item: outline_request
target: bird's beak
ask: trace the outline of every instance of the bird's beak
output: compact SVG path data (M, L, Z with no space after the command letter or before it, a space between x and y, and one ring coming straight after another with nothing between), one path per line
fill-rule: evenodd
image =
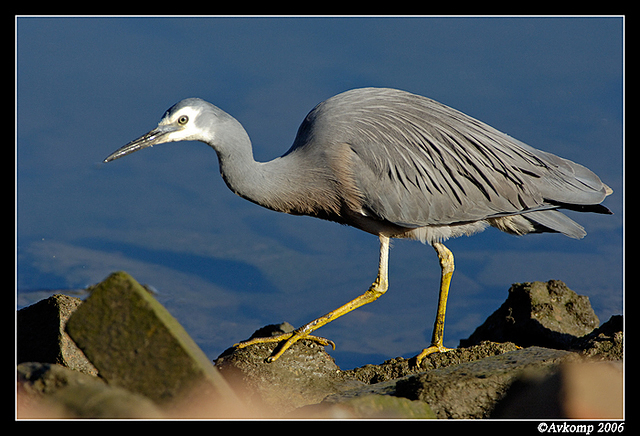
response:
M168 134L177 130L176 126L168 125L159 126L142 136L130 142L109 155L103 162L109 162L129 154L147 147L162 143L167 142L166 137Z

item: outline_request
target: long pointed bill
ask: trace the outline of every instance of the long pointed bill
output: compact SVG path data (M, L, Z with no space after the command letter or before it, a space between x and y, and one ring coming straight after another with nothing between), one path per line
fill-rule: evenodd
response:
M103 162L107 163L139 150L161 143L166 142L164 139L166 135L177 130L172 126L159 126L146 134L132 141L109 155Z

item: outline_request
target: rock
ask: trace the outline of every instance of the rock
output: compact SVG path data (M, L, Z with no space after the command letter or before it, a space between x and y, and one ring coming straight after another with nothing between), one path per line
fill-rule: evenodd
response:
M604 324L590 333L576 340L572 345L573 349L581 350L583 355L603 360L623 360L623 319L622 315L614 315Z
M310 405L295 410L285 417L300 419L432 419L436 417L429 405L421 401L415 401L387 395L375 394L345 398L341 397L334 397L319 404Z
M163 418L162 412L152 401L140 395L134 394L124 389L108 385L100 378L92 376L55 364L26 362L18 365L17 372L19 397L18 406L18 418L91 418L114 419L141 418Z
M236 390L249 407L257 408L272 416L282 416L292 410L306 405L319 403L326 396L352 386L353 383L345 383L345 379L334 360L323 347L312 341L302 340L296 343L274 362L266 364L265 359L270 356L278 343L258 344L239 349L231 348L222 353L214 362L220 372ZM290 332L295 329L288 323L265 326L257 331L250 337L262 337Z
M67 322L67 332L99 371L100 376L110 384L144 396L162 406L168 411L180 404L184 412L189 401L196 401L192 396L197 394L199 404L205 398L218 407L221 414L233 409L241 409L241 405L227 383L184 329L153 296L126 273L118 271L96 286L85 302L79 306Z
M438 418L453 418L457 419L486 418L512 382L526 369L553 365L571 356L569 352L538 347L531 347L476 361L434 370L400 380L396 384L396 391L395 395L426 402L430 405Z
M374 384L422 372L426 370L430 370L473 361L519 349L519 347L512 343L506 343L502 344L486 341L482 343L468 348L460 348L452 350L446 353L435 353L428 356L423 360L420 367L416 367L414 359L407 359L400 357L388 360L378 365L368 365L343 372L344 376L353 379L361 381L368 384Z
M411 399L407 391L398 391L397 386L417 375L426 374L437 368L455 367L465 362L482 361L483 358L518 349L514 344L500 344L486 342L468 349L456 349L443 354L436 354L426 357L421 367L417 367L414 360L400 357L389 360L380 365L369 365L351 370L343 371L343 376L347 379L353 379L366 383L336 394L328 395L318 406L309 406L295 411L288 416L294 417L330 418L337 417L360 418L433 418L437 417L433 407L429 403L417 398L417 392ZM397 398L396 402L386 402L380 398ZM375 411L377 406L381 408L384 403L389 409ZM366 405L362 409L357 406Z
M512 342L524 347L537 346L560 349L567 349L578 338L591 332L599 325L599 321L590 305L588 297L577 294L560 281L552 280L545 282L519 283L511 286L507 300L467 339L459 342L463 348L487 340L497 342Z
M239 350L229 349L216 361L223 375L241 383L244 389L244 397L264 410L278 410L277 416L326 418L330 417L369 418L379 416L405 417L412 412L404 410L373 411L389 397L407 400L394 405L411 409L415 403L427 405L429 412L423 407L419 413L424 417L433 415L439 418L487 418L514 381L524 372L538 371L542 375L552 374L561 362L581 359L578 353L568 351L578 339L596 355L611 344L612 336L619 335L617 343L621 344L622 332L612 333L616 329L603 325L603 331L584 336L584 332L591 332L597 320L586 299L575 294L560 282L513 285L509 298L502 308L514 318L523 321L519 328L526 331L526 339L532 343L551 343L558 347L564 346L567 351L535 346L523 349L512 342L499 343L487 341L443 353L435 353L424 359L420 367L416 366L414 360L400 357L388 360L379 365L369 365L342 372L322 348L311 342L301 341L289 350L275 363L265 364L264 359L272 353L277 344L262 344ZM256 332L252 337L293 331L293 326L287 324L279 326L269 326ZM327 370L307 366L303 371L290 374L289 367L316 360ZM526 321L537 323L538 328L531 328ZM290 359L284 366L270 366L284 361ZM522 344L523 331L515 336ZM526 312L528 316L512 316ZM298 377L309 372L305 378ZM491 325L490 319L484 325Z
M16 320L17 340L17 363L30 362L52 363L59 364L78 371L95 376L98 371L75 344L65 331L65 325L70 316L82 302L81 299L64 295L57 294L18 311Z
M231 418L401 418L521 418L572 417L602 419L619 416L622 398L623 318L616 315L600 327L586 299L570 291L561 282L513 284L506 302L457 350L429 355L418 368L414 360L401 357L343 372L321 345L307 340L298 341L274 363L264 363L278 344L258 344L241 349L229 348L212 365L179 324L146 290L125 273L115 273L93 288L91 296L77 307L66 323L67 330L99 372L97 378L50 363L23 363L18 366L18 413L23 417L92 417ZM287 323L260 328L252 337L291 332L294 327ZM38 324L39 317L20 317L33 328L58 329L61 322ZM59 341L59 335L42 335L44 349ZM490 342L482 338L513 338L514 342ZM582 366L596 359L604 366ZM517 346L529 343L544 343L548 346Z
M448 418L463 419L486 418L514 380L526 369L537 368L552 368L561 361L577 358L575 353L538 347L530 347L464 363L458 363L355 389L341 394L342 399L328 397L325 401L339 402L350 398L373 394L396 396L427 403L438 419Z
M578 362L563 363L552 374L532 373L524 374L510 386L505 396L497 405L490 418L506 419L623 419L623 381L622 362L596 362L583 360Z

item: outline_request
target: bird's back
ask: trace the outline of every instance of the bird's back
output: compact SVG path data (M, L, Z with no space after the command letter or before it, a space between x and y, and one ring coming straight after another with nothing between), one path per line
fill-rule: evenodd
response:
M457 224L562 207L599 212L609 212L604 206L598 205L611 191L593 172L578 164L528 146L471 117L428 98L398 90L382 88L363 88L345 92L320 103L306 117L288 154L305 154L317 160L324 159L327 165L335 165L338 150L341 166L349 168L350 176L361 201L359 213L408 228ZM542 221L552 217L560 212L537 212ZM559 228L575 222L559 219ZM549 228L569 234L571 229Z

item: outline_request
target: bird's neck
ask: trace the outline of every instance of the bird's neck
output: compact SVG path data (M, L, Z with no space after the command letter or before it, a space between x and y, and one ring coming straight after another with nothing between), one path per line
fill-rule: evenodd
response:
M225 129L229 134L224 138L217 138L213 147L218 155L221 175L229 188L238 195L257 204L275 211L297 214L312 214L323 213L317 209L323 208L323 192L327 191L326 186L322 186L326 177L313 177L314 168L306 168L305 160L296 153L291 153L268 162L258 162L254 160L251 143L247 133L236 120L237 125L232 129ZM314 179L321 182L312 183ZM329 204L328 197L324 203ZM335 209L335 205L330 206Z

